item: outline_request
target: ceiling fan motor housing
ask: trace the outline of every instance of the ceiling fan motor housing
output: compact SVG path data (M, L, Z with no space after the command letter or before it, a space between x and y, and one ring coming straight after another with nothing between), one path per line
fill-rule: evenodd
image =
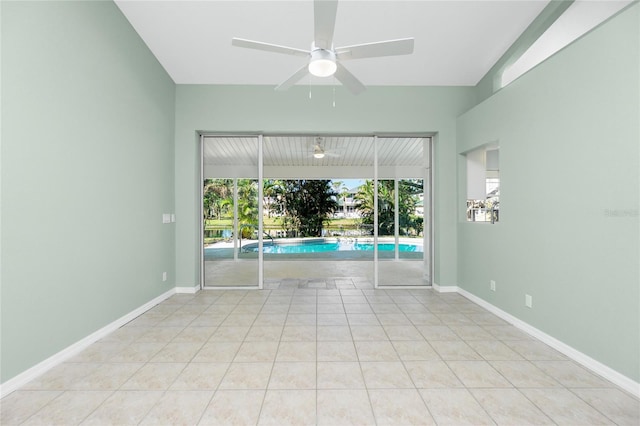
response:
M337 71L336 56L333 51L319 48L314 48L310 53L311 58L308 67L309 72L314 75L320 77L327 77L332 75Z

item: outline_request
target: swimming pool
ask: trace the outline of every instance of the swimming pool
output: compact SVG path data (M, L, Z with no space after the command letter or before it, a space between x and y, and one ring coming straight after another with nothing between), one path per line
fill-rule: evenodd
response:
M308 260L323 259L346 260L373 260L373 240L369 238L307 238L303 239L287 239L265 240L263 244L264 259L275 260ZM221 242L204 247L204 260L209 261L234 259L233 242ZM399 245L399 259L423 260L423 248L421 239L412 239L402 238ZM395 259L395 246L392 238L387 238L378 241L378 259ZM258 259L258 243L254 241L243 241L242 247L237 254L237 259Z
M349 251L373 251L374 244L371 242L359 242L356 240L344 240L332 241L313 240L309 241L285 242L275 241L277 242L265 242L263 246L263 253L274 254L288 254L319 253ZM422 246L402 243L398 245L399 252L422 252ZM391 243L378 243L378 251L395 251L395 244ZM258 252L258 244L250 244L242 248L246 252Z

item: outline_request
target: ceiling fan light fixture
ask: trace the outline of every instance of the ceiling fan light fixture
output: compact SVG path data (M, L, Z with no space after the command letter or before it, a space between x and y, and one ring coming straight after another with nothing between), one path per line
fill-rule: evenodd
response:
M324 158L325 154L324 150L318 145L317 144L314 148L314 152L313 154L314 158L319 159L320 159Z
M313 75L319 77L327 77L333 75L337 69L335 52L323 49L316 49L311 52L311 58L308 67L308 71Z

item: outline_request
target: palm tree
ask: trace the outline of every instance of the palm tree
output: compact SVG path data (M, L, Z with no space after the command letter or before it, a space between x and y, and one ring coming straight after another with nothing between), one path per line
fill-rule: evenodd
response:
M281 192L282 180L266 179L263 182L263 208L267 213L267 217L271 217L272 210L272 205L275 201L277 197Z
M398 181L398 209L400 234L408 235L412 229L419 233L423 219L416 216L415 211L416 205L419 200L419 195L423 190L422 180L410 179ZM394 180L378 180L378 235L394 235L395 217L395 189ZM372 180L368 180L359 189L356 198L358 204L356 208L360 211L363 223L372 225L374 221L374 186Z
M253 234L253 230L258 224L258 185L257 181L252 179L237 179L238 191L238 221L240 226L245 225L251 225L241 230L243 238L249 238Z
M360 213L361 218L363 223L372 224L374 223L374 186L372 180L366 180L365 183L358 188L358 191L355 196L356 208Z

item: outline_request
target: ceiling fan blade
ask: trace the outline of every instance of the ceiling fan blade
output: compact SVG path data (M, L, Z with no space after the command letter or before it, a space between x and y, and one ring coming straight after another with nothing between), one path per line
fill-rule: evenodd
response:
M232 46L247 48L284 54L308 57L310 52L305 50L284 46L261 42L237 38L232 38Z
M306 64L297 71L290 77L285 81L275 88L276 91L283 91L288 89L308 74L308 65Z
M389 56L404 55L413 53L414 47L414 38L407 38L401 39L369 43L343 47L335 49L336 55L340 60L344 60L365 58Z
M349 91L355 95L359 94L366 90L366 87L352 74L343 66L337 61L337 69L334 75L336 79L340 81Z
M331 49L332 45L335 25L338 1L336 0L314 0L314 43L317 48L326 49Z

